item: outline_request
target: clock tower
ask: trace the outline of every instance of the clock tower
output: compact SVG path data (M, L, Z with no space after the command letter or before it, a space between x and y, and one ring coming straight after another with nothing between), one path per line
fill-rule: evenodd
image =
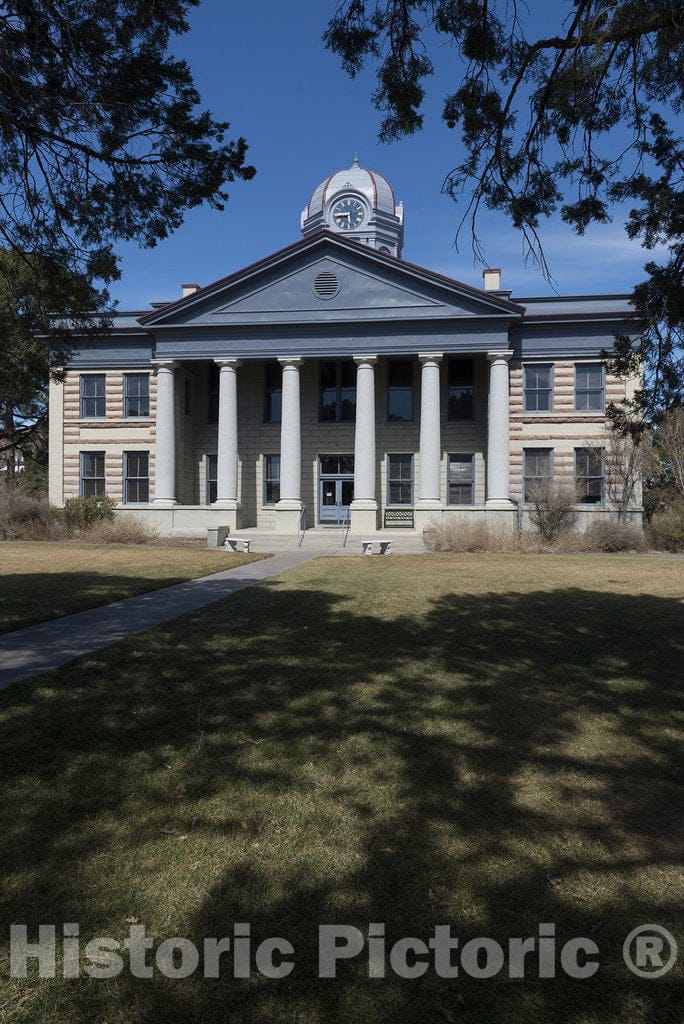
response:
M396 204L393 189L387 180L379 173L362 168L356 156L350 168L335 172L319 184L301 215L301 230L305 237L323 229L339 233L386 254L400 257L403 243L403 203Z

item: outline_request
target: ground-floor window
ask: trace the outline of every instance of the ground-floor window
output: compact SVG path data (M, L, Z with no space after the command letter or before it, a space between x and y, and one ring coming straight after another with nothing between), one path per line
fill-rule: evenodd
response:
M264 455L264 477L263 481L264 493L264 505L275 505L280 499L280 455Z
M474 454L448 454L447 487L447 501L449 505L474 505Z
M217 499L217 458L216 454L208 454L206 457L206 504L213 504Z
M603 450L595 448L576 448L575 453L575 481L576 501L581 504L600 504L603 500L604 467Z
M550 483L552 476L552 449L540 448L531 449L527 448L523 450L523 501L529 502L534 500L534 495Z
M388 470L387 499L388 505L413 505L413 454L388 454Z
M80 452L80 497L85 498L96 496L103 496L105 492L105 452Z
M148 503L149 499L149 452L125 452L124 457L124 504Z

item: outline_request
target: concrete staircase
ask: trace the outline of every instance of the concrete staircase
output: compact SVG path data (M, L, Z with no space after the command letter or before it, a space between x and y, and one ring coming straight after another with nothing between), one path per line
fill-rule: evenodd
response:
M342 546L343 537L341 528L315 528L305 531L300 550L319 553L326 556L360 556L362 552L361 541L366 538L359 535L347 535L345 547ZM258 553L273 553L296 550L298 546L296 537L261 528L244 528L235 532L234 536L248 538L252 541L251 550ZM426 552L422 534L415 530L401 529L391 529L380 532L376 536L392 540L392 553L401 554L417 554Z

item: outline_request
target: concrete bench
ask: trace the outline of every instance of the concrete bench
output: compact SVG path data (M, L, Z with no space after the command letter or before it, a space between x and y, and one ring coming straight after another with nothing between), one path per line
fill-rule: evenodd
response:
M236 552L241 551L245 553L249 553L251 543L251 539L240 537L225 536L224 543L225 548Z
M391 544L391 540L380 538L368 540L362 540L362 551L363 555L371 555L375 554L375 548L377 545L377 554L383 555L390 553Z

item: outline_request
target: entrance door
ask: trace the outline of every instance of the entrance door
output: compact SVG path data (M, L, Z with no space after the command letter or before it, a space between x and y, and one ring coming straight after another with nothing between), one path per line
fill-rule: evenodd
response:
M319 456L319 521L324 524L339 524L349 519L349 507L353 499L354 490L353 475L353 456L349 455L339 456Z

